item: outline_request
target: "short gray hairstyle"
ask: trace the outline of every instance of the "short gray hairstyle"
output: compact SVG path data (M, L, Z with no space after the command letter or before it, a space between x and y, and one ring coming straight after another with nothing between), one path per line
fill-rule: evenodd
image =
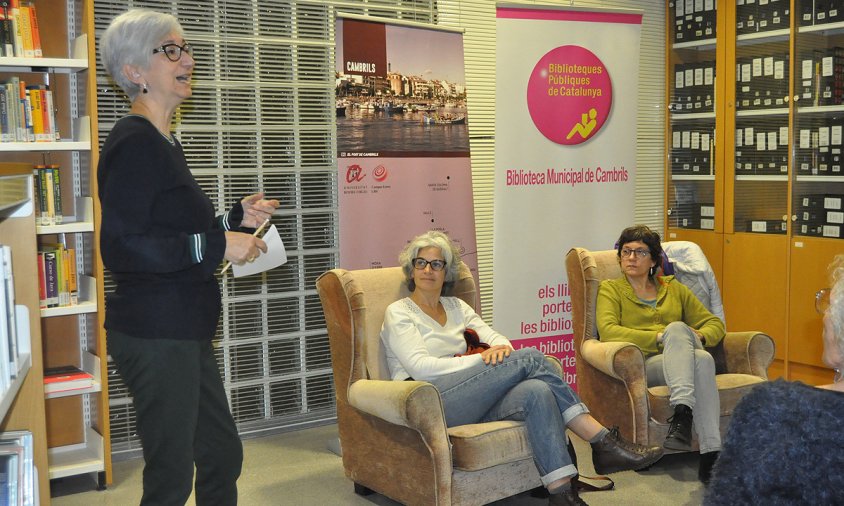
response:
M835 341L842 355L844 355L844 254L837 254L830 266L830 274L832 282L830 297L830 305L828 309L829 316L831 319L835 336Z
M123 73L123 65L134 65L145 69L149 68L150 59L153 55L152 51L163 38L174 32L183 38L184 32L178 20L172 15L145 9L132 9L114 18L100 39L100 55L106 71L133 102L141 90L139 85L129 80Z
M404 273L408 287L411 292L415 290L415 284L412 274L414 269L413 260L418 257L419 250L429 247L439 248L446 263L444 284L442 290L443 295L448 294L457 279L462 262L458 248L455 244L445 233L432 230L419 235L412 239L399 255L399 261Z

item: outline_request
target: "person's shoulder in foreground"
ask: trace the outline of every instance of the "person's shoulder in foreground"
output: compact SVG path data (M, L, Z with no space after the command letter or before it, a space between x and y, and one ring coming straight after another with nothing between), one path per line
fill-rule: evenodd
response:
M733 414L721 454L716 464L713 477L704 500L704 505L783 505L787 504L824 505L844 504L844 439L840 428L844 407L844 393L812 387L802 383L778 380L758 386L739 403Z

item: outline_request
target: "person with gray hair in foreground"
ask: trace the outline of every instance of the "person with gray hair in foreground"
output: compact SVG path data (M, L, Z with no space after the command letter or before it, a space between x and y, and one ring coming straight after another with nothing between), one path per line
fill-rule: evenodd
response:
M117 288L107 296L105 323L108 351L132 396L145 462L141 505L184 505L192 493L195 468L196 505L228 506L237 504L236 482L240 474L243 455L237 428L231 413L212 344L221 312L221 295L215 272L223 259L239 264L250 261L268 249L264 242L250 233L271 217L279 203L258 193L238 201L229 212L216 217L214 205L192 176L179 140L169 131L174 112L192 94L193 50L175 16L138 8L117 16L101 36L100 49L105 69L131 100L130 112L115 123L102 148L97 174L102 213L100 248L104 265L110 270Z
M712 480L704 501L707 506L774 505L844 505L844 475L840 471L844 466L844 438L841 434L841 419L844 414L844 304L844 254L838 254L830 266L832 287L818 291L815 298L815 308L823 317L823 362L834 371L833 383L815 387L798 382L789 382L782 379L759 385L739 403L733 414L720 457L715 466Z
M524 420L528 438L542 482L550 494L549 505L585 505L571 482L578 473L567 448L567 428L591 444L594 467L598 473L605 474L648 467L663 456L661 447L647 447L623 440L616 429L608 430L592 417L578 396L553 368L549 366L544 355L533 347L514 350L509 340L489 327L462 299L448 295L462 265L458 248L446 234L436 231L430 231L412 239L399 256L411 295L390 305L387 309L381 333L392 381L417 380L430 382L440 393L448 427L500 420Z

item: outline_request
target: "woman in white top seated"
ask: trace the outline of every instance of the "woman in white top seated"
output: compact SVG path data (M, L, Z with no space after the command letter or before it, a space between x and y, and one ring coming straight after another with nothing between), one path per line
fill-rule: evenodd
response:
M567 449L566 428L591 443L595 470L603 474L648 467L663 455L661 447L646 447L623 440L616 429L608 430L595 420L573 390L547 362L545 357L535 348L513 349L508 339L492 329L460 298L447 296L461 267L459 252L447 235L432 230L413 239L400 255L399 260L404 270L411 295L390 305L387 309L381 335L392 380L427 380L440 391L447 425L452 426L500 420L519 420L525 422L528 438L542 482L551 494L550 505L583 504L571 482L577 473ZM468 342L476 337L483 350L467 355Z

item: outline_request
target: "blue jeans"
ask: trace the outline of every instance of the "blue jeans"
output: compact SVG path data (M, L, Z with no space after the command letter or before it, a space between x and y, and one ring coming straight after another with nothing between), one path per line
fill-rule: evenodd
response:
M647 382L649 386L664 385L669 386L669 404L673 407L680 403L693 409L693 424L698 437L700 452L705 453L721 450L720 421L720 400L715 379L715 365L713 356L704 349L699 339L688 325L680 321L670 323L665 329L663 336L664 349L663 353L649 357L646 361Z
M503 362L496 365L479 364L466 370L450 374L430 381L441 394L447 426L504 420L524 421L536 464L543 484L547 485L557 480L578 474L567 451L566 425L574 418L589 411L577 395L552 367L547 364L545 356L535 348L524 348L512 352Z

